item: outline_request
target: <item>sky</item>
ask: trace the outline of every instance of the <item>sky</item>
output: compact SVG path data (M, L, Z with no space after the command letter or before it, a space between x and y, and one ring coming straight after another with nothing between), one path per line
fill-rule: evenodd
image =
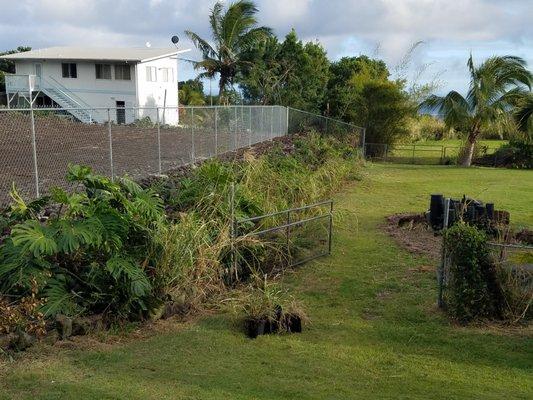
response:
M344 56L366 55L384 59L395 75L420 83L439 82L438 93L454 89L465 92L467 83L466 60L471 52L477 64L489 56L510 54L521 56L533 67L533 0L261 0L257 0L259 24L272 27L277 36L283 38L293 27L303 41L319 41L327 51L329 59L336 60ZM171 46L170 37L175 34L180 36L180 48L194 48L183 32L188 28L204 37L210 37L208 15L215 1L209 0L0 0L0 51L7 50L23 45L39 48L62 45L140 47L149 42L153 48ZM180 80L193 78L197 75L189 62L180 61ZM407 68L398 68L410 48L417 42L423 42L412 52ZM201 57L198 51L191 51L186 57L197 60Z

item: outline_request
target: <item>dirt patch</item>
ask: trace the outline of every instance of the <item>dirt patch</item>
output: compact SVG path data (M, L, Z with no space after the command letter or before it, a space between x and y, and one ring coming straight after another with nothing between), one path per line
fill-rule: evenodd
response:
M159 162L162 172L167 173L198 160L203 160L215 157L232 158L243 154L246 148L256 147L256 151L260 153L271 147L273 136L280 136L277 132L266 132L246 129L234 130L226 126L218 128L216 132L211 126L196 127L194 130L187 126L162 126L158 134L157 126L111 125L111 135L107 124L90 124L78 122L55 115L45 115L38 114L35 118L36 154L39 176L40 189L43 194L55 185L69 188L64 179L69 164L81 164L91 166L96 173L119 176L126 174L137 180L159 173ZM14 182L22 195L29 198L35 197L35 184L30 113L18 112L1 112L0 118L0 205L10 202L9 192ZM284 140L277 137L273 140L284 142Z
M442 243L442 237L435 234L426 221L424 214L413 214L406 213L402 214L395 214L386 218L387 223L384 227L385 231L402 247L413 253L427 256L434 260L438 260L440 256Z

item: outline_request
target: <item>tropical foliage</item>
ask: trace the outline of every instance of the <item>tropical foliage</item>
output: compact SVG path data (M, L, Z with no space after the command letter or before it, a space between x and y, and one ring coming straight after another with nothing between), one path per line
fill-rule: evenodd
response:
M191 31L186 31L187 35L198 49L202 52L203 60L194 64L196 68L202 70L200 77L213 79L218 73L219 79L219 92L222 99L220 103L224 103L224 95L234 84L235 78L240 71L251 66L244 58L244 53L258 42L265 39L272 32L269 28L257 26L256 14L258 10L253 2L245 0L240 0L231 4L224 10L223 2L218 2L214 5L209 18L212 36L212 42Z
M247 52L246 58L251 63L252 67L242 71L239 77L239 85L243 92L243 96L249 103L272 104L284 105L313 112L321 113L321 108L326 98L326 88L328 80L329 61L325 51L319 43L313 42L304 43L298 39L296 32L292 30L285 38L283 42L279 42L276 37L269 37L268 40L257 43L252 49Z
M461 164L468 167L471 163L475 145L483 129L490 124L502 119L503 115L512 110L518 99L526 95L527 90L531 90L532 74L527 70L525 61L519 57L509 56L503 56L491 57L478 66L475 66L471 55L467 63L470 75L470 86L465 97L455 90L444 96L432 95L420 105L426 110L433 110L439 113L443 118L448 127L453 128L462 133L466 136L466 150Z
M335 139L312 135L294 140L290 156L277 146L265 155L256 158L250 155L240 162L208 161L184 177L154 180L145 188L127 178L112 180L95 174L85 166L70 166L66 180L76 188L72 193L56 187L49 195L27 204L13 189L13 205L1 218L0 257L0 303L8 301L11 310L22 310L13 316L0 316L20 326L40 327L39 312L47 319L62 314L74 316L100 314L111 320L142 319L158 314L162 307L170 302L185 310L201 307L210 299L223 292L238 279L244 279L257 271L268 272L280 262L279 249L267 239L246 236L236 241L231 238L232 217L246 217L321 200L335 189L357 169L357 151ZM34 308L20 308L25 299L31 299ZM233 261L232 247L237 250L237 263ZM28 316L32 321L20 321L20 316ZM230 200L234 192L234 208Z
M179 93L179 101L181 105L186 105L197 106L206 105L205 97L203 91L203 84L200 80L197 79L180 82L178 83Z
M155 266L154 261L147 257L147 251L153 239L153 230L165 219L161 200L151 190L144 190L137 184L125 177L114 182L107 178L94 175L88 167L71 166L66 180L83 188L71 194L59 188L54 189L51 195L28 205L14 192L14 203L9 214L10 234L4 239L0 249L0 291L5 294L25 296L37 284L37 292L45 301L41 311L47 316L108 312L119 317L146 312L156 301L152 293L153 287L148 277L153 273ZM45 208L55 204L53 211L43 214Z

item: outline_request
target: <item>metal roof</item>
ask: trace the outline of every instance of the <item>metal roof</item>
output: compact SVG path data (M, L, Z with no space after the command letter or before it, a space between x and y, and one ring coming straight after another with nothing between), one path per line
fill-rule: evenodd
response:
M189 49L179 51L174 48L150 48L146 47L140 48L110 48L88 47L51 47L49 48L39 49L2 56L0 58L16 60L76 60L109 61L143 62L170 56L176 56L177 54L189 51Z

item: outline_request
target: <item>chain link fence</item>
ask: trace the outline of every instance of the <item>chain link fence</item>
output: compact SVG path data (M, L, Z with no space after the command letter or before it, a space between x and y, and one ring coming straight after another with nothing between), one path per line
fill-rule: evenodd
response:
M11 201L9 194L13 184L24 198L31 199L46 193L54 186L68 187L64 178L69 164L83 164L91 167L95 172L113 177L126 174L135 179L168 172L179 167L283 136L313 130L321 133L342 136L352 135L358 147L364 142L364 129L339 121L307 112L280 106L260 106L235 105L231 106L171 107L140 107L77 109L58 108L0 109L0 205L5 205Z
M423 144L392 145L377 143L365 143L365 154L367 159L374 161L380 161L404 164L437 165L453 165L457 164L461 150L461 146L454 146ZM498 160L497 147L480 146L479 153L475 155L475 160L482 159L492 161L495 165Z
M363 150L365 141L365 128L324 116L301 110L288 107L288 133L292 134L302 132L315 131L322 134L331 135L341 139L348 139L353 140L353 145L359 147Z

